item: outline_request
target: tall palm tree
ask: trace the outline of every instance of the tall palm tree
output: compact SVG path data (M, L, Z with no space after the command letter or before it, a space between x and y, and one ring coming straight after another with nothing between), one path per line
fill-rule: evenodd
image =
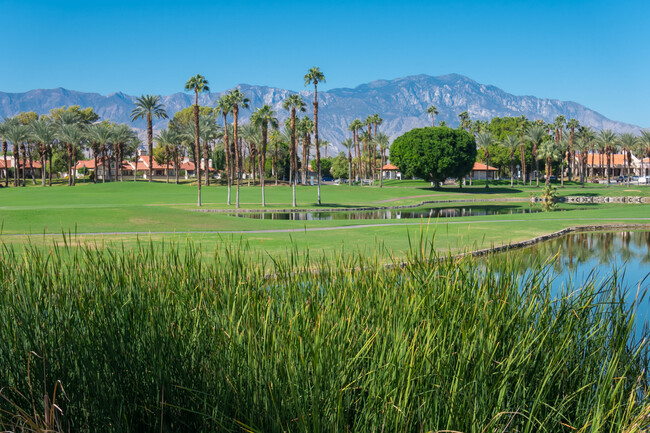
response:
M195 132L195 168L197 175L197 179L198 197L197 206L201 207L201 178L200 174L201 170L200 163L201 165L200 156L200 145L199 114L198 97L199 93L209 92L209 84L203 75L198 74L192 77L185 83L184 90L195 93L195 104L193 105L193 109Z
M232 155L232 147L231 149L228 133L228 128L227 117L232 111L232 107L233 105L227 93L218 99L215 109L223 118L224 127L223 132L224 151L226 160L227 205L231 205L231 195L232 173L233 172L231 159Z
M14 167L13 173L14 175L14 186L19 187L19 153L20 147L26 139L29 133L28 127L17 122L12 122L6 130L4 135L7 140L13 143Z
M104 122L92 125L88 128L87 135L88 140L91 142L91 146L94 155L95 165L94 181L97 182L98 170L97 156L101 157L102 163L102 183L105 183L106 177L106 154L109 146L113 139L112 128L108 123ZM67 142L73 142L76 138L77 131L80 129L75 125L64 125L61 130L62 139Z
M611 155L615 150L617 143L617 138L616 134L612 130L606 129L608 130L601 130L596 140L598 145L602 148L604 152L606 157L607 169L607 184L610 185L611 173Z
M123 176L122 163L124 155L124 150L128 143L132 141L133 137L136 134L125 124L119 124L114 127L113 131L113 139L115 146L115 150L116 170L118 170L116 174L116 178L119 176L120 181L123 181Z
M618 138L618 143L623 152L625 157L627 178L627 186L631 185L630 184L630 165L632 154L632 149L634 149L639 138L630 133L622 133Z
M293 203L293 207L296 207L296 186L298 169L297 168L297 148L296 125L296 111L306 112L306 104L300 96L296 94L291 94L283 102L283 109L290 111L290 121L291 137L290 150L292 187Z
M574 148L572 149L579 151L580 158L579 159L580 177L580 181L582 185L582 188L584 188L586 173L586 167L589 150L591 145L590 140L585 132L580 128L582 135L578 135L577 139L574 139Z
M234 148L235 148L235 166L236 168L235 173L237 178L236 201L236 208L240 208L240 177L239 173L240 161L240 152L238 138L238 124L239 108L248 108L250 100L238 88L228 93L230 100L232 104L233 122Z
M523 183L525 184L527 171L526 168L526 160L524 138L526 133L528 121L526 117L523 115L517 118L517 132L519 135L520 145L521 175Z
M32 138L37 143L41 164L41 179L43 188L46 184L46 172L45 168L46 164L47 148L54 140L56 136L54 127L50 121L44 118L42 118L31 123L30 126Z
M302 182L305 186L307 182L307 175L310 165L311 134L312 134L314 125L312 120L307 116L304 116L298 123L297 127L300 134L302 138L303 157L302 162Z
M160 96L147 94L141 96L136 99L134 108L131 113L131 122L142 118L146 118L147 124L147 130L148 150L150 162L149 167L148 181L152 183L153 171L153 163L151 162L153 157L153 135L152 118L163 119L169 118L163 105L160 101Z
M458 116L460 120L460 127L465 130L469 131L471 123L468 112L466 111L462 111Z
M274 153L272 159L272 169L276 187L278 184L278 167L279 163L278 158L279 158L278 153L278 147L282 139L282 135L280 131L276 128L271 131L269 135L269 142L273 145L274 149Z
M580 128L579 121L574 118L571 118L566 125L569 130L569 146L567 159L570 161L568 167L568 180L571 181L574 169L575 161L575 152L574 148L575 136L575 131Z
M257 109L251 116L251 123L255 125L256 127L261 128L262 138L261 147L259 157L259 169L260 181L262 192L262 206L266 206L265 197L265 181L264 177L266 152L267 152L268 131L269 126L274 129L278 128L278 120L274 111L269 105L265 105L262 107Z
M357 158L357 162L358 168L356 173L357 181L360 175L362 177L361 153L359 147L359 129L363 128L363 123L358 119L354 119L350 124L348 128L353 134L353 140L355 147L355 158ZM352 181L350 178L350 184Z
M559 160L561 156L561 153L557 146L557 143L553 140L549 140L547 139L542 142L538 149L537 156L541 159L545 159L545 175L546 173L545 185L548 186L550 182L550 178L552 173L552 160Z
M561 131L560 136L561 136L560 140L556 144L556 149L562 154L560 155L561 167L560 172L561 188L564 188L564 162L567 157L571 155L569 150L572 144L571 141L571 136L569 131ZM570 165L569 161L566 162Z
M478 147L484 149L484 152L486 160L486 181L485 188L489 188L489 155L490 157L489 147L497 143L495 136L489 131L482 131L477 133L476 142Z
M326 82L324 74L320 71L318 67L312 67L304 77L306 86L311 83L313 83L315 88L313 105L314 109L314 144L316 152L316 161L318 177L317 181L318 189L317 187L318 205L321 205L321 172L320 149L319 144L318 121L318 99L317 86L319 82Z
M433 105L432 105L427 108L426 113L431 116L432 120L432 127L436 126L435 125L435 116L439 114L438 110L436 109L438 108Z
M538 124L532 124L528 129L525 135L526 139L530 142L532 146L532 152L534 161L535 159L535 164L536 186L539 187L539 160L537 156L538 148L546 136L547 136L546 129L542 126ZM531 179L531 185L532 183L532 177Z
M371 161L370 160L370 155L369 144L372 138L371 132L362 130L358 135L358 139L363 142L362 158L360 160L360 164L362 160L365 174L364 179L369 179L371 169L370 168Z
M6 137L6 132L9 126L9 122L10 121L6 120L0 123L0 139L2 146L2 150L4 162L5 186L8 187L9 177L9 170L7 162L7 157L8 145Z
M352 139L348 138L341 142L341 145L348 150L348 184L351 185L352 181L352 161L351 150L354 146L354 143Z
M644 159L650 156L650 130L641 130L641 134L638 139L638 154L641 161L641 175L646 177L646 170L644 167Z
M70 111L66 110L57 114L55 118L55 122L58 132L60 133L62 127L66 125L76 125L80 126L82 122L78 112ZM68 186L74 186L73 172L74 168L72 164L72 157L73 151L71 143L66 142L62 139L66 152L68 169Z
M515 151L520 147L519 138L515 134L511 134L506 136L501 142L501 144L505 149L509 150L510 156L510 161L511 183L511 188L515 187L514 186L514 157Z
M169 183L169 173L171 158L173 153L173 149L177 144L180 141L177 132L171 129L165 128L160 131L155 137L155 139L159 146L165 149L165 154L164 161L166 165L166 183ZM176 172L179 168L174 167Z
M390 140L387 134L379 133L375 136L375 140L380 150L380 188L384 187L383 186L383 167L385 164L385 151L388 149Z

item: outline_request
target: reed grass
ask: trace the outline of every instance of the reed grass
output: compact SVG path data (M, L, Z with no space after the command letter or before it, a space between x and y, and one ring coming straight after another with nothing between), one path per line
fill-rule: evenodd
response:
M552 267L540 264L534 272L522 272L514 261L438 258L424 235L412 241L408 262L380 268L375 259L342 251L329 258L310 259L307 251L295 249L280 257L250 257L244 245L230 244L209 263L201 258L200 246L140 243L136 249L105 249L53 244L49 250L30 246L0 249L0 406L0 425L9 430L46 431L34 422L55 397L47 393L58 383L64 390L53 403L61 410L56 421L61 430L99 432L233 431L270 432L425 432L431 431L484 432L633 432L648 429L648 350L645 335L634 335L634 307L625 302L625 290L619 287L615 276L605 284L588 283L559 294L551 292L547 277Z

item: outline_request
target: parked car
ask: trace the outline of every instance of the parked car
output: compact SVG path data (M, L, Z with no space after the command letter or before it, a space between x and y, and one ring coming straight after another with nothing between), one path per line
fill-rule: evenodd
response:
M323 177L322 180L324 182L329 182L333 181L333 178L331 177Z
M638 178L638 184L646 184L650 183L650 177L647 176L643 176Z

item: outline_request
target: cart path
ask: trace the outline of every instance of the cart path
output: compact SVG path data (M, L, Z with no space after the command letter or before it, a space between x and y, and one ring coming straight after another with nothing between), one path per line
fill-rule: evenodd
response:
M4 237L10 237L29 236L33 237L44 236L61 236L65 234L71 236L104 236L127 235L159 235L172 234L176 235L195 234L242 234L289 233L344 230L370 228L404 226L434 226L464 224L499 223L527 222L546 221L569 221L576 222L576 218L551 218L541 219L532 220L524 219L488 220L454 221L444 222L436 220L432 223L428 222L388 223L362 224L328 227L309 227L286 229L239 230L234 230L222 231L216 230L212 231L208 230L204 231L138 231L130 232L126 231L106 232L48 233L30 233L0 234L0 239ZM618 221L636 221L648 223L637 224L639 228L650 227L650 217L646 218L624 218L581 218L580 221L607 221L611 222Z

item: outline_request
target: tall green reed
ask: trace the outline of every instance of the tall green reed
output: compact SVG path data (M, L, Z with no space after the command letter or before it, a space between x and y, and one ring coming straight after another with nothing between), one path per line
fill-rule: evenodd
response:
M647 344L643 338L632 338L635 315L615 277L603 287L590 282L553 294L548 283L549 265L539 265L535 272L522 272L515 262L438 257L426 233L415 236L406 262L384 269L375 257L343 251L329 258L309 257L309 252L290 248L283 257L254 256L244 243L223 242L223 248L207 262L201 245L140 242L136 248L74 246L71 241L45 249L27 245L20 251L3 247L0 253L0 385L5 400L0 401L0 425L16 425L15 403L30 389L46 390L57 380L66 388L62 419L72 431L297 431L403 431L518 432L621 431L647 428ZM43 413L43 398L34 401L34 413Z

